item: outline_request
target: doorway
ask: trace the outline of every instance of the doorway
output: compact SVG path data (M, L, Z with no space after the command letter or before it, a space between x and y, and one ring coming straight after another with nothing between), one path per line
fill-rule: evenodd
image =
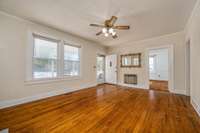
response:
M97 69L96 73L97 77L96 76L97 79L97 83L100 84L106 83L105 82L105 56L103 55L98 55L97 58L97 67L96 71Z
M168 48L160 48L158 49L153 49L149 50L149 83L149 88L153 90L165 91L169 91L169 58L169 52Z

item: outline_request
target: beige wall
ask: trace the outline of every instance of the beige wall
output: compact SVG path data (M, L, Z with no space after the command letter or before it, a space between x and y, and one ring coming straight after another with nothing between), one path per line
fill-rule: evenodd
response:
M138 75L138 83L139 81L138 87L147 87L147 83L145 79L147 79L146 75L147 71L147 62L145 59L146 49L154 47L158 47L162 46L173 45L174 49L174 87L175 91L173 92L184 94L186 93L185 84L184 85L185 77L185 50L184 39L185 35L184 32L180 32L172 34L158 37L146 40L135 42L127 42L126 44L122 44L111 48L107 51L111 54L114 53L118 55L118 64L120 64L120 55L123 54L132 53L136 53L141 52L142 54L142 67L140 68L120 68L120 65L118 65L118 81L121 85L123 82L123 77L124 73L134 73Z
M195 103L196 108L198 108L200 114L200 1L198 1L195 8L194 9L193 13L186 28L186 43L189 39L190 41L190 59L191 63L190 67L191 73L190 77L191 77L190 83L191 91L190 89L191 95L191 99L193 103L194 105Z
M75 36L52 29L41 25L32 23L12 16L10 16L1 12L0 15L0 104L10 104L9 101L14 100L13 102L21 102L19 101L15 101L16 99L25 98L24 100L27 100L26 97L34 96L38 97L42 97L41 93L42 94L58 91L56 92L62 92L63 88L66 91L71 91L82 88L95 85L96 83L96 70L93 68L96 64L96 54L105 54L105 48L92 42L87 41ZM27 66L26 57L26 49L30 42L28 38L29 32L35 32L58 38L59 39L67 40L72 41L78 44L82 45L82 55L81 59L82 63L82 78L75 80L69 80L57 81L49 83L37 84L25 84L26 74L26 64Z

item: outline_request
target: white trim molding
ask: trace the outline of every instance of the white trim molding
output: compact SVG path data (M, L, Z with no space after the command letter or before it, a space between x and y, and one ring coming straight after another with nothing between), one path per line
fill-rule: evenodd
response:
M146 85L134 85L121 83L117 83L117 85L122 86L133 88L142 89L149 89L144 86Z
M34 101L40 100L46 98L55 96L60 95L67 93L76 91L89 88L96 86L97 85L96 83L94 84L83 85L77 88L68 88L55 91L53 91L41 94L30 96L22 98L10 100L5 101L1 101L0 104L0 109L1 109L14 106L22 104L27 103Z
M0 130L0 133L9 133L9 129L2 129L4 130Z
M194 109L197 113L199 116L200 118L200 107L195 100L191 98L191 105L192 105Z
M145 89L149 90L149 88L144 85L132 85L121 83L116 84L118 85L127 87L141 89ZM174 90L176 89L172 90L169 92L176 94L186 95L186 90L176 90L178 89Z
M9 133L9 129L7 128L8 129L4 129L0 131L0 133Z
M187 90L183 90L173 89L171 90L170 91L170 92L176 94L187 95Z

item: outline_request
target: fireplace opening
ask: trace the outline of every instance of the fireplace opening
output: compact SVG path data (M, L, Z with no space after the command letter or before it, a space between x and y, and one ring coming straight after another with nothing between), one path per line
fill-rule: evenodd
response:
M124 83L127 84L132 84L137 85L137 75L135 74L124 74Z

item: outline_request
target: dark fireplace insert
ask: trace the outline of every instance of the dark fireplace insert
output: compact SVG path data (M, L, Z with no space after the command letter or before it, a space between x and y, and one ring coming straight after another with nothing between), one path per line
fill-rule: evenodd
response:
M137 75L135 74L124 74L124 83L127 84L132 84L136 85L137 83Z

